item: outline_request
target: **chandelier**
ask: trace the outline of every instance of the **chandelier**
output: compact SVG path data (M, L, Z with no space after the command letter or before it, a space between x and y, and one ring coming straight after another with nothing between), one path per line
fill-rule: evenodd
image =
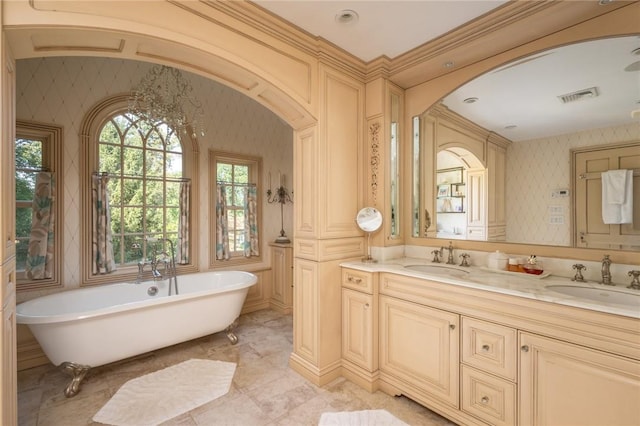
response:
M190 133L194 139L198 135L205 136L202 126L204 114L201 103L192 95L193 88L178 69L162 65L156 65L148 73L133 90L133 95L129 104L129 112L138 116L151 123L165 122L177 132Z

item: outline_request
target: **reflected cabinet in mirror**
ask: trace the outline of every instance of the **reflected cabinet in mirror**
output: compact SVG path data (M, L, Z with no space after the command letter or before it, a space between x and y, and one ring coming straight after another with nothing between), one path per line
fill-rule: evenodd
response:
M412 236L417 237L474 240L604 249L640 250L640 87L640 37L631 36L594 40L565 46L535 54L495 69L461 86L423 114L412 118L412 197Z

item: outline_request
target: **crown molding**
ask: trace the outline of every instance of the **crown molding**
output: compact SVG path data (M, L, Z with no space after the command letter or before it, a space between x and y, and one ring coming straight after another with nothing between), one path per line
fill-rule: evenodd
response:
M439 103L431 108L428 113L431 117L443 119L474 135L480 136L486 141L491 142L504 148L506 148L513 142L508 139L473 122L453 111L443 104Z
M246 1L201 0L201 3L235 20L240 22L264 35L279 41L308 55L352 74L363 80L367 70L366 63L358 58L327 40L321 37L314 36L302 29L254 3ZM175 0L166 0L188 10L194 10L186 3ZM252 37L258 43L268 45L263 37L251 36L243 31L244 36ZM216 19L216 23L234 31L238 31L235 27Z
M536 14L543 10L554 7L554 2L539 1L521 2L514 1L505 4L487 13L452 30L437 38L407 52L393 59L392 73L396 73L437 56L454 50L472 41L479 39L489 34L511 26L526 18Z
M513 0L437 38L392 59L389 71L391 80L405 89L428 81L494 56L609 13L637 2L638 1L617 1L601 7L597 1L533 1ZM448 62L453 62L455 66L448 68L442 66Z

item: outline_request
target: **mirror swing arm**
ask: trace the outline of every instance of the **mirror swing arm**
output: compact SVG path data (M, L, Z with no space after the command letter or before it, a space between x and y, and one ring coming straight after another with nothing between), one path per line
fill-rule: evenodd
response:
M363 263L376 263L377 261L371 257L371 234L379 230L382 225L382 214L376 209L372 207L365 207L359 211L356 217L356 223L361 230L367 233L366 250L367 255L362 260Z

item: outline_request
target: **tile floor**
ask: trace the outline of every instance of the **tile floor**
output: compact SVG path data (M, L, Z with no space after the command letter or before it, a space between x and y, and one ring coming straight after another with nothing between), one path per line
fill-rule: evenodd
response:
M20 426L54 426L99 425L91 420L93 416L125 382L133 378L194 358L212 359L236 362L237 367L230 391L227 395L167 421L164 425L240 425L244 426L263 425L316 425L323 412L385 409L410 425L441 426L454 424L406 398L389 396L381 392L371 394L345 379L340 378L322 387L318 387L307 381L288 367L288 359L292 349L292 317L269 310L264 310L241 316L237 334L240 342L233 347L223 333L207 336L92 370L82 384L81 392L74 398L64 398L63 391L70 377L50 365L18 372L18 405Z

